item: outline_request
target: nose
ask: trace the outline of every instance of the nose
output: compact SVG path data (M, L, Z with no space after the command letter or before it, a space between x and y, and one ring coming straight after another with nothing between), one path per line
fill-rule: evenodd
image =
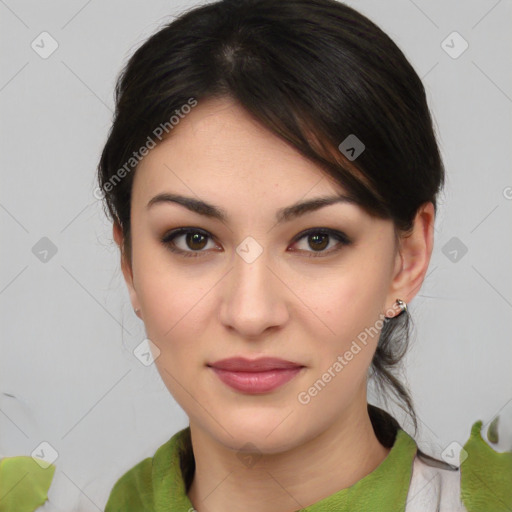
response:
M236 331L241 338L254 340L259 339L268 331L282 328L288 320L289 315L287 299L291 293L280 273L271 267L267 254L264 250L254 261L248 260L238 254L234 257L233 268L225 278L224 287L222 291L222 302L220 310L220 320L226 328Z

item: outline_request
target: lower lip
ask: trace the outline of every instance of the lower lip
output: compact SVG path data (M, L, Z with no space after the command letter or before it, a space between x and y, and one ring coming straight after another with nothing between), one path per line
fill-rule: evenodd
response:
M258 372L247 372L222 370L217 368L211 367L221 381L235 390L252 394L269 392L283 385L297 375L303 367L299 367L290 369L280 369Z

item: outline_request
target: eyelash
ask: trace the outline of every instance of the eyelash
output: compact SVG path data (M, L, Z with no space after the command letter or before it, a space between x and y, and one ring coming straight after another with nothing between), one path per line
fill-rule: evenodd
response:
M304 251L313 253L307 257L323 257L339 251L344 246L352 245L352 241L342 232L326 228L313 228L300 233L294 240L294 244L306 237L313 234L318 234L327 235L335 239L339 243L337 248L326 251ZM207 252L202 250L196 251L186 251L176 248L174 241L177 237L189 234L200 234L211 239L210 233L198 228L178 228L167 233L161 238L161 242L172 252L185 257L202 257L202 253Z

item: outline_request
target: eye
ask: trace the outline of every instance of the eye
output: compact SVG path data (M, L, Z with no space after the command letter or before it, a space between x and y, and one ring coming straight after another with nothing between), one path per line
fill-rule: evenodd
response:
M202 251L207 247L208 239L212 238L208 232L198 228L178 228L167 233L162 237L161 242L173 252L186 257L198 257L203 255L207 251ZM314 228L301 233L295 238L294 244L303 239L307 239L308 246L314 251L299 249L299 252L312 252L308 257L319 257L339 251L343 247L353 243L343 232L326 228ZM334 247L327 251L325 250L332 238L338 243ZM176 241L183 237L184 246L179 247ZM298 252L294 248L291 252Z
M305 252L313 252L307 256L309 257L320 257L331 254L340 250L344 246L350 245L352 242L345 234L339 231L326 228L314 228L300 234L298 236L295 243L303 239L306 239L308 246L314 250ZM339 243L334 247L327 251L323 250L328 246L332 238Z
M212 237L207 232L197 228L178 228L164 235L164 236L161 240L164 245L168 247L171 251L187 257L197 257L202 255L202 250L205 246L208 239ZM176 240L184 236L185 248L181 248L177 247ZM187 247L193 250L187 250Z

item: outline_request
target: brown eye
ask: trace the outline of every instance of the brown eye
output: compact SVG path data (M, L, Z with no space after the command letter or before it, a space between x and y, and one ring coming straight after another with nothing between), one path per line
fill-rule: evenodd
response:
M186 243L188 247L194 250L200 250L204 248L207 237L201 233L188 233L184 235Z
M299 250L302 252L309 252L308 257L317 257L326 256L338 251L344 246L349 246L352 242L344 233L326 228L315 228L300 234L296 239L296 243L303 239L307 239L307 247L313 250ZM337 243L334 248L326 251L325 249L330 243L333 238Z
M188 257L192 257L203 256L201 255L207 251L202 251L207 245L208 240L212 237L202 230L195 228L179 228L168 233L161 239L162 243L172 251ZM183 238L182 247L179 247L176 241Z
M316 251L317 250L321 250L326 249L324 248L328 246L329 239L329 235L322 233L323 234L318 234L308 235L308 242L311 248L312 248Z
M211 251L206 250L208 243L212 238L210 234L198 228L178 228L167 233L162 237L161 241L167 248L173 252L186 257L196 257L206 255ZM307 248L297 250L293 248L292 252L304 252L309 253L307 257L316 257L327 256L338 251L344 246L350 245L353 242L342 232L326 228L315 228L302 233L296 237L294 245L303 239L307 239ZM331 243L331 241L338 242L329 250L325 250ZM213 250L218 250L217 246L214 245ZM181 246L176 242L181 240Z

